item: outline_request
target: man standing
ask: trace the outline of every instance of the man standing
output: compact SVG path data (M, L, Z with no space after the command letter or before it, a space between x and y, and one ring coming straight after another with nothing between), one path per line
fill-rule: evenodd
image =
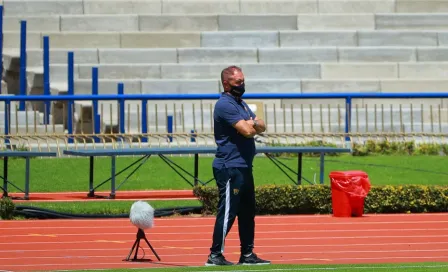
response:
M238 228L241 247L241 254L238 264L270 264L270 262L259 258L253 251L255 226L255 199L254 182L252 170L252 164L255 153L255 145L254 136L265 131L265 123L255 115L241 98L245 91L244 75L238 66L231 66L224 69L221 73L221 80L224 91L214 107L214 135L217 146L217 150L213 164L213 172L219 191L218 211L214 228L213 241L206 265L234 265L226 260L223 254L224 250L225 237L230 231L236 217L238 215Z

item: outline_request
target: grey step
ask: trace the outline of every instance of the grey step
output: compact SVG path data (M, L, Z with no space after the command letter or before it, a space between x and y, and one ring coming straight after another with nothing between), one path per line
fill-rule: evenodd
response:
M164 32L131 32L127 31L119 32L106 31L98 32L82 32L78 31L58 32L38 32L28 31L27 48L42 48L42 38L45 34L50 37L50 48L182 48L205 47L299 47L356 46L360 47L373 46L383 47L392 46L441 46L448 45L448 32L426 31L384 30L376 30L344 31L340 30L304 31L286 31L217 31ZM20 48L20 32L5 31L5 48Z
M318 8L318 13L351 13L355 14L360 13L394 13L395 9L396 1L394 0L317 0Z
M99 94L113 94L117 93L117 84L121 82L124 83L124 89L125 93L148 93L153 94L166 93L171 94L194 93L218 93L222 91L221 82L217 79L149 79L141 80L101 79L99 82ZM247 92L297 92L301 92L301 81L297 79L252 79L246 88ZM90 94L92 89L92 83L91 79L75 79L75 94ZM55 88L52 83L52 88L62 92L67 91L66 86L62 84L58 84Z
M201 36L201 46L206 47L216 47L220 45L228 47L275 47L279 46L284 47L291 47L306 46L310 47L325 46L428 46L436 46L444 42L448 33L442 32L391 30L374 30L344 31L340 30L312 31L288 31L235 31L203 32Z
M367 62L419 62L441 62L448 61L448 47L329 47L309 48L305 47L283 48L246 48L224 47L222 48L196 48L160 49L78 49L74 50L75 65L80 64L88 64L92 66L99 63L104 64L172 64L176 63L185 64L201 64L256 63L266 64L275 63L309 63L332 62L336 63ZM19 52L15 50L4 50L4 66L6 70L19 72ZM27 65L30 67L43 66L43 53L41 49L27 49ZM68 50L60 49L50 49L50 64L67 64Z
M277 79L252 79L248 78L246 81L246 91L254 93L318 93L377 92L383 92L387 93L394 92L398 93L419 92L445 92L448 87L448 80L444 79L381 79L377 80L373 79ZM219 79L147 79L143 80L131 79L99 79L99 93L106 94L112 94L117 93L117 85L120 81L124 83L125 93L150 93L154 94L163 93L217 93L223 91ZM92 89L92 83L91 79L75 79L75 93L80 94L90 94ZM66 91L66 85L60 84L53 86L53 81L51 87L60 91Z
M16 125L12 126L10 132L9 130L9 135L18 135L22 136L29 135L31 139L24 139L24 137L21 137L22 140L18 142L23 145L25 143L27 144L31 142L37 142L38 140L32 136L35 135L39 135L52 134L50 135L58 134L60 135L64 133L64 129L63 125L55 124L57 125L38 125L31 124L27 125ZM0 133L4 135L4 126L0 126ZM17 138L11 140L12 145L16 142ZM42 143L40 143L38 148L42 148ZM2 115L0 112L0 116Z
M331 14L324 14L320 13L318 14L300 14L297 16L298 22L298 29L301 30L372 30L376 28L376 15L373 13L361 13Z
M3 35L3 45L5 49L12 48L20 48L20 32L12 31L4 31ZM40 32L33 32L29 31L26 36L27 42L27 48L41 48L42 46L42 36Z
M201 36L200 32L145 32L127 31L119 32L102 30L97 32L89 31L76 31L54 32L41 32L27 31L28 40L27 43L27 48L42 48L42 36L49 36L50 48L64 48L68 49L73 48L158 48L195 47L200 47ZM8 32L5 32L5 48L20 48L20 32Z
M396 0L396 12L401 13L444 13L448 12L448 2L441 0L430 0L426 1L412 0Z
M127 63L129 64L106 64L96 65L100 79L112 79L116 78L123 79L189 79L220 79L220 74L223 68L236 64L235 63L221 64L138 64ZM257 79L262 79L271 77L289 79L320 78L320 65L312 63L275 63L273 64L238 64L244 71L246 78ZM50 66L50 81L63 81L67 80L67 65L61 64L55 64ZM86 64L76 65L74 72L74 78L85 79L92 79L92 65ZM28 74L33 78L37 77L40 79L29 79L33 82L42 87L43 67L32 67L27 69ZM375 64L372 69L376 68Z
M80 49L69 50L74 52L74 60L75 64L87 63L91 64L94 63L98 63L98 49L88 48L90 49L84 49L82 48ZM20 54L19 50L4 50L3 61L4 68L8 70L15 71L19 71L20 58ZM42 66L43 64L43 49L27 49L27 66L31 67ZM68 50L64 49L50 49L50 63L57 64L67 64L68 60Z
M232 15L202 14L180 15L181 14L161 15L124 14L120 15L61 15L61 30L64 31L201 31L232 30L297 30L297 16L291 15L247 15L238 14Z
M434 14L430 13L414 14L411 13L407 14L375 14L375 25L376 29L430 29L434 30L443 29L448 29L448 14Z
M15 111L15 106L11 108L11 116L9 120L12 129L14 129L14 126L19 125L29 125L27 126L33 125L36 123L38 125L43 125L44 123L44 114L39 112L31 111L33 110L21 111ZM5 121L5 113L4 111L0 111L0 126L4 127ZM52 119L51 115L50 114L50 123Z
M121 15L117 14L112 16L98 15L77 15L61 16L60 21L61 26L60 27L60 31L75 31L80 32L84 31L88 32L99 31L139 31L139 19L138 15L126 14L128 15Z
M95 65L98 69L98 75L100 79L220 79L221 70L231 65L238 65L243 69L246 79L263 79L267 78L286 79L398 79L446 79L448 75L448 62L396 63L380 63L376 62L370 63L324 63L258 63L250 64L246 63L208 64L204 63L196 64L134 64L130 63L116 64L105 64ZM50 65L50 81L67 81L67 65L61 64ZM78 64L74 70L74 77L81 79L92 79L92 64ZM31 67L26 70L29 75L29 81L33 82L38 86L42 86L43 67Z
M294 48L260 48L259 51L258 58L260 63L289 62L404 62L415 61L417 58L417 49L414 47L333 47L317 47L313 48L305 47L298 47ZM430 56L441 49L437 47L428 47L426 55Z
M60 15L47 15L31 14L33 15L19 16L3 16L3 31L20 31L20 21L24 19L27 23L27 31L61 31L60 24Z
M258 62L258 50L255 48L228 48L224 49L222 48L216 47L214 48L181 48L177 50L177 62L182 63L224 63L235 62L239 63L243 62L250 63L254 63Z
M37 14L18 16L4 16L4 31L20 31L20 20L27 20L27 31L84 31L88 32L115 31L142 31L146 32L153 31L171 32L194 31L224 31L275 30L279 31L286 30L419 30L448 30L448 14L444 13L438 14L424 13L420 14L410 13L404 13L398 14L394 13L376 14L371 12L355 14L351 13L333 14L306 14L302 13L298 14L140 14L132 12L124 14L83 14L41 15Z
M123 63L174 63L178 61L178 54L176 49L98 49L99 59L99 63L108 63L112 64Z
M448 63L438 62L425 62L421 63L399 63L399 74L400 78L417 79L445 78L448 78Z
M444 13L448 12L448 3L440 0L358 0L278 0L274 1L262 0L239 0L193 0L189 1L175 0L150 0L140 1L136 0L114 1L114 5L110 5L110 1L102 0L66 0L62 1L54 0L41 0L37 1L25 0L9 0L4 2L6 15L45 14L128 14L134 13L147 14L211 14L215 13L234 14L257 14L270 13L274 14L325 13L392 13L396 12L415 13Z
M354 31L332 30L310 31L295 30L267 31L215 31L161 32L123 31L119 32L107 31L95 31L35 32L31 31L27 33L29 37L28 48L40 48L43 35L49 36L50 42L50 47L55 48L181 48L204 47L295 47L357 46L359 47L372 46L384 47L391 46L435 46L448 44L448 32L440 31L405 30L364 30ZM9 32L5 32L5 48L19 48L20 32ZM127 27L124 23L119 27ZM104 25L108 27L109 23Z
M123 0L113 1L111 6L111 0L84 0L83 2L84 14L142 14L161 14L162 8L162 1L158 0Z
M43 15L72 14L83 14L83 0L66 0L62 1L54 0L38 0L34 1L18 0L8 0L4 1L4 5L5 15L32 15L39 14Z

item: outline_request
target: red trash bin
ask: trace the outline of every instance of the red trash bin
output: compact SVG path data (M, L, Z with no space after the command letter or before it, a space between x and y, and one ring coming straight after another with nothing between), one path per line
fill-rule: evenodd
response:
M331 183L333 216L338 217L359 217L363 215L364 209L364 200L370 190L371 185L367 174L362 171L354 170L352 171L339 171L331 172L329 175Z

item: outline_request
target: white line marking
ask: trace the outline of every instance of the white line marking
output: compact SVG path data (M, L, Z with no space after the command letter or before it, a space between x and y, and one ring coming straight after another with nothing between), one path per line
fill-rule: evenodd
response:
M317 222L313 223L307 222L299 222L296 224L303 225L317 225L321 226L322 224L329 225L364 225L387 224L387 225L394 224L439 224L448 223L448 221L402 221L392 222L388 221L380 222L354 222ZM45 226L45 229L106 229L129 228L133 226L129 224L125 226L85 226L65 226L61 227L57 226ZM42 229L42 227L0 227L0 230L17 230ZM203 224L199 225L182 225L182 228L202 228L200 227L209 228L214 227L214 224ZM292 223L257 223L257 226L290 226ZM157 229L164 228L173 228L177 229L180 227L177 225L157 225ZM97 224L98 222L103 223L102 219L98 219ZM156 224L160 219L156 218L155 220ZM127 219L125 223L130 223ZM0 221L0 226L4 221ZM237 222L235 222L234 226L237 226ZM52 218L52 222L54 221Z
M441 259L448 258L448 256L422 257L418 257L410 256L408 257L392 257L370 258L365 258L371 260L396 259ZM66 266L75 266L98 265L106 265L110 266L115 265L124 265L123 262L116 263L110 262L105 263L101 262L97 263L95 262L91 262L88 264L81 264L72 262ZM273 263L278 262L284 264L288 262L305 261L309 261L314 260L318 261L323 259L313 258L315 259L305 258L297 258L295 259L281 259L271 260ZM14 265L7 265L10 267L30 267L37 266L35 267L50 266L59 266L62 264L16 264ZM161 264L172 265L189 265L187 264L199 265L199 267L205 267L202 266L203 262L171 262L169 263L161 262ZM160 269L162 267L154 267L154 264L157 264L159 262L154 262L147 264L134 262L136 263L125 263L128 265L148 265L148 267L142 267L141 269L150 267L151 268L156 268ZM342 258L340 259L331 259L334 260L353 260L357 258ZM448 266L441 265L439 266L434 266L435 268L442 267L448 267ZM420 267L430 267L428 266L417 266ZM252 269L249 271L258 271ZM388 269L392 268L389 265ZM307 268L303 270L310 270ZM394 265L393 268L397 268ZM131 269L130 267L125 269ZM290 270L296 270L295 268ZM365 267L368 268L373 268L371 267ZM66 271L71 271L69 270L63 270ZM355 266L351 268L356 268ZM211 272L210 270L206 272ZM190 266L187 268L191 268ZM234 270L231 271L235 272Z
M297 219L310 218L322 218L338 220L348 219L359 220L371 218L392 217L396 218L399 217L445 217L448 219L448 213L419 213L417 214L367 214L363 217L357 218L336 218L329 214L323 215L269 215L271 216L263 215L258 215L256 218L260 220L285 219L289 219L293 218ZM118 219L112 218L114 219L52 219L52 222L93 222L98 223L99 221L104 222L110 222L108 221L117 222L124 221L128 222L129 219ZM180 216L181 217L159 218L156 220L169 221L179 221L179 220L183 222L187 220L215 220L215 217L212 216L208 217L200 217ZM34 220L21 220L20 222L34 224L37 222ZM15 223L17 224L18 221L9 221L2 221L2 224ZM398 223L395 221L388 221L384 223ZM347 222L344 224L350 224L355 222ZM315 224L322 224L322 222L316 222ZM364 222L367 223L376 223L374 222ZM420 222L426 222L425 220Z
M369 250L353 251L325 251L317 252L315 251L311 252L307 251L289 252L270 252L262 254L265 255L269 255L280 254L284 255L291 254L300 254L304 255L309 254L331 254L354 253L393 253L397 252L404 253L432 252L440 253L448 251L448 249L441 249L433 250L427 249L429 250L387 250L373 251ZM91 255L87 256L81 255L75 255L73 256L69 255L64 256L26 256L26 259L80 259L103 258L121 258L124 256L118 255ZM192 256L205 256L207 253L189 253L182 253L178 254L165 254L162 256L167 257ZM23 259L25 256L20 256L18 257L8 257L0 258L0 260L12 260ZM227 255L239 255L239 253L227 253ZM354 259L359 257L354 257L352 258L346 258L349 259ZM427 258L432 258L432 256L428 256ZM363 257L358 259L364 259ZM395 258L394 256L390 258ZM328 256L325 257L328 259Z
M299 233L342 233L351 232L349 233L358 232L362 233L367 232L386 232L397 231L401 232L414 231L448 231L448 228L435 228L433 229L427 228L423 229L364 229L342 230L302 230L280 231L274 231L276 230L268 231L257 231L257 234L270 234L274 235L278 233L292 233L290 234ZM42 233L39 235L55 235L59 237L70 236L93 236L102 235L100 236L109 235L132 235L136 232L103 232L101 233L66 233L60 234L56 233L52 234L48 233L49 234ZM152 232L148 231L147 233L151 235L162 235L166 236L173 235L203 235L208 232ZM29 237L29 234L15 234L11 235L0 235L0 238L17 237Z
M335 236L329 237L290 237L286 240L320 240L327 239L325 240L336 239L358 239L363 238L367 239L378 238L444 238L448 237L448 235L423 235L419 236L415 235L409 236L351 236L343 237L345 236L339 237ZM55 242L57 241L49 242L45 241L41 242L14 242L15 245L22 244L62 244L69 243L67 244L76 243L93 243L90 239L89 241L75 241ZM176 239L172 240L162 239L151 239L151 241L166 242L192 242L205 241L209 242L211 240L207 238L208 239ZM285 240L287 238L257 238L257 242L258 241ZM227 238L226 241L239 241L239 238ZM11 245L10 241L9 243L0 243L0 245ZM119 240L127 242L131 241L136 241L134 240Z
M311 247L349 247L370 246L368 247L377 246L385 246L404 245L408 246L413 245L441 245L448 244L448 242L426 242L422 243L391 243L369 244L329 244L307 245L300 244L296 245L288 245L286 246L292 248ZM108 245L107 248L96 248L64 249L63 250L67 252L72 251L114 251L129 250L129 247L123 248L111 248ZM0 250L0 253L33 252L60 252L60 249L18 249L14 250ZM256 248L284 248L286 245L257 245ZM192 250L205 249L209 249L209 246L197 247L186 246L187 248ZM166 248L162 247L157 249L159 251L169 251L173 248ZM239 249L241 246L236 246L228 245L227 248L232 248Z
M448 267L448 265L414 265L392 266L341 266L335 267L320 267L314 268L310 267L304 268L296 267L298 268L288 268L266 269L261 270L253 269L249 269L245 270L244 269L234 270L231 271L235 272L241 272L250 271L254 272L267 271L326 271L330 270L334 271L345 270L354 270L373 269L370 271L374 271L376 269L388 269L392 268L397 269L425 268L443 268ZM53 272L69 272L75 270L53 270ZM109 269L82 269L87 270L104 271ZM205 270L208 272L221 272L225 270ZM129 270L138 270L147 269L149 268L129 268ZM189 268L193 269L196 268L200 268L197 266L190 266ZM193 272L196 271L205 271L203 270L189 270Z

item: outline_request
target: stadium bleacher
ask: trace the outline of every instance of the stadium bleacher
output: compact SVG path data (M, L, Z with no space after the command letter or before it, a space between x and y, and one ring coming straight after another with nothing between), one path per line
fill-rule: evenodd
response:
M4 0L4 79L9 94L18 94L20 20L27 20L28 88L30 93L42 93L42 35L50 36L51 88L53 94L65 93L67 89L67 50L75 51L75 94L87 94L91 92L92 66L99 67L99 94L117 93L117 82L125 82L125 93L217 93L221 90L219 74L223 67L235 64L241 66L246 75L248 92L298 92L307 93L330 92L439 92L447 89L448 45L448 1L432 0L271 0L192 0L188 1L168 0L110 0ZM417 103L440 105L445 101L435 99ZM402 111L404 121L410 120L410 111L408 107ZM415 108L414 118L430 118ZM117 118L104 116L104 123L117 123ZM324 118L337 111L325 107L323 111ZM78 112L89 105L77 103ZM134 106L130 111L130 116L138 115ZM443 118L447 116L446 107L441 107ZM321 103L321 101L307 101L303 103ZM366 120L361 111L359 120ZM305 127L311 127L307 118ZM397 113L399 109L395 107L392 111ZM133 123L131 131L138 126ZM316 107L316 113L322 110Z

